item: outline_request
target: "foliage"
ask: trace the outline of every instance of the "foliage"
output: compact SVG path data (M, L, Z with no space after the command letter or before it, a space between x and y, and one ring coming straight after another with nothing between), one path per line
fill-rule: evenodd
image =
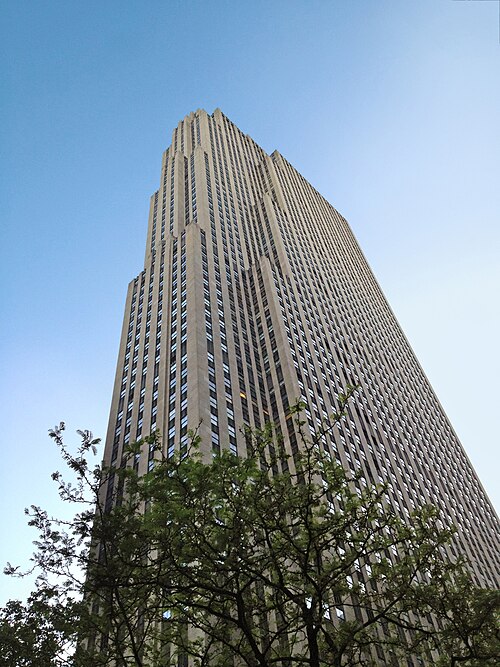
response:
M76 636L75 630L79 616L76 609L66 602L62 608L54 601L49 588L42 588L32 593L25 604L17 600L10 600L0 611L0 664L4 667L61 667L67 664Z
M29 520L41 533L32 565L40 574L37 596L47 595L41 616L18 603L9 603L2 615L2 639L8 626L29 634L23 645L38 645L31 633L32 622L49 623L40 650L72 640L78 648L68 663L80 667L91 665L182 665L189 655L199 667L308 665L314 667L404 663L411 654L427 665L495 665L499 657L498 616L499 593L475 588L463 560L452 564L444 554L454 530L443 527L435 509L423 506L404 521L385 505L385 487L367 487L361 476L350 477L323 449L324 434L341 420L354 387L340 398L338 413L309 441L302 432L301 405L291 410L301 439L300 454L287 457L271 425L247 435L247 457L238 458L227 451L207 463L201 455L198 436L193 433L188 457L165 457L157 434L128 447L118 468L91 467L87 458L98 442L85 430L76 456L70 454L63 442L63 425L51 432L68 467L76 473L76 484L67 484L59 473L54 474L62 498L81 507L75 519L68 522L53 520L41 508L31 507ZM156 465L145 476L138 476L134 463L146 446L156 454ZM47 651L39 661L5 663L24 665L60 665ZM66 609L69 623L56 625ZM114 495L106 497L112 479ZM10 651L23 651L20 641Z

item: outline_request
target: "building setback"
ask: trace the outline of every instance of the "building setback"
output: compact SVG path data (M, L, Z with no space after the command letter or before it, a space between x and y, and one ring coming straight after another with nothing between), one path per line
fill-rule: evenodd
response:
M172 143L163 156L160 187L151 199L144 269L129 285L105 453L105 464L120 465L123 446L159 428L165 453L186 452L189 429L199 428L202 450L207 457L225 448L245 456L245 440L240 427L258 428L268 421L275 421L290 454L300 446L292 419L286 419L289 406L303 400L308 425L312 432L335 410L337 394L349 383L361 386L342 425L325 438L324 445L347 471L363 471L359 484L388 483L388 500L400 516L407 516L422 503L433 503L458 530L451 555L463 552L470 558L478 584L499 587L498 519L443 410L380 289L345 219L277 152L269 156L217 109L211 116L201 109L185 117L173 132ZM145 447L134 463L141 474L154 464L154 454ZM113 480L107 487L107 503L113 503Z

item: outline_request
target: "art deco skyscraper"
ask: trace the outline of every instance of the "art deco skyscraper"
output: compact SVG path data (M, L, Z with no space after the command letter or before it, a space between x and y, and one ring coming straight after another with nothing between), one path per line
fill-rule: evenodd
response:
M348 384L360 384L359 397L350 407L344 424L325 439L325 446L348 471L363 471L359 484L388 483L388 500L403 517L422 503L433 503L459 529L452 550L464 552L471 559L478 582L498 587L498 520L458 440L379 287L346 221L277 151L270 156L217 110L211 116L201 109L181 120L163 157L160 187L151 200L144 269L129 285L105 454L106 464L120 464L123 445L159 428L165 452L186 451L189 429L198 427L206 457L225 448L245 456L245 441L241 426L260 427L268 420L276 423L291 454L299 447L293 419L286 419L288 407L302 399L309 428L314 431L333 410L337 394ZM140 473L153 465L154 454L145 449L135 462ZM113 481L107 488L107 502L113 503Z

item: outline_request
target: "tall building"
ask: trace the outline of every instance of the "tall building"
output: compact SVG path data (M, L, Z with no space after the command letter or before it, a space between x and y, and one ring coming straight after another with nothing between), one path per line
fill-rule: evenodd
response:
M120 464L123 445L159 429L166 454L187 450L188 430L199 426L203 453L208 457L226 447L244 457L246 448L241 426L260 427L267 421L275 421L290 454L299 448L294 422L286 417L289 406L301 399L306 404L305 417L312 432L334 409L337 394L348 384L360 384L359 398L349 407L347 420L327 438L325 445L347 471L362 471L361 484L387 483L389 501L402 517L423 503L433 503L458 530L452 553L463 552L470 558L478 583L499 586L498 520L473 469L369 267L345 219L277 152L268 155L217 109L211 116L201 109L181 120L163 157L160 186L151 199L144 269L129 285L105 453L105 464ZM145 448L135 463L140 474L152 466L155 454ZM113 480L107 487L107 503L113 503Z

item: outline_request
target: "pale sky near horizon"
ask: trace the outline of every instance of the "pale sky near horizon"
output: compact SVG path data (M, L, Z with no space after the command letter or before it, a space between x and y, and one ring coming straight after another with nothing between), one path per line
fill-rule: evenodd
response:
M0 9L1 84L0 139L3 166L1 181L1 263L0 404L3 411L0 536L0 562L27 563L36 534L26 526L23 507L38 503L58 514L57 495L49 474L60 466L46 430L60 420L67 421L68 439L77 443L76 428L88 428L105 438L127 284L142 270L150 195L159 185L161 156L178 121L192 110L219 108L268 152L278 149L349 221L363 250L495 507L500 508L498 413L499 409L500 271L500 57L498 2L446 0L257 0L250 2L186 0L5 1ZM26 587L0 575L0 600L23 595Z

